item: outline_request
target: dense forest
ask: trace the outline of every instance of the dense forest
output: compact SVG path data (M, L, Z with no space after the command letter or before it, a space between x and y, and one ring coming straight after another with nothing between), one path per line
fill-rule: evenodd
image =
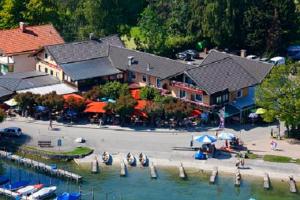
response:
M134 40L138 49L162 55L169 56L184 48L195 48L197 42L201 42L210 47L237 49L245 48L250 52L257 54L268 54L283 53L288 45L295 44L299 41L299 32L300 8L298 0L0 0L0 29L16 27L20 21L24 21L32 25L52 22L60 32L66 41L72 41L84 39L92 32L99 36L117 33L121 35Z

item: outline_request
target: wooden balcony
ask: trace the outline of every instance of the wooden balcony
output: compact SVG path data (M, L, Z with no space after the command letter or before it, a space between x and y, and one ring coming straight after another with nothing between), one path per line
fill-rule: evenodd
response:
M171 82L171 86L184 90L190 92L197 94L202 94L200 95L204 94L204 91L200 89L193 85L181 82L173 81Z

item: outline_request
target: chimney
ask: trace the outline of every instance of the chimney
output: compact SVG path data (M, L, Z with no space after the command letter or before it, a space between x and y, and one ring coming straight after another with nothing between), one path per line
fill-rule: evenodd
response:
M19 27L22 32L25 32L26 28L26 24L23 22L19 22Z
M207 54L208 54L208 48L204 48L204 53Z
M240 54L241 57L245 58L246 56L247 51L245 49L241 49Z
M90 33L89 35L89 39L92 40L96 39L95 38L95 37L94 33Z
M150 64L147 64L147 71L150 71Z
M128 66L130 66L134 63L133 62L134 57L132 56L128 56Z

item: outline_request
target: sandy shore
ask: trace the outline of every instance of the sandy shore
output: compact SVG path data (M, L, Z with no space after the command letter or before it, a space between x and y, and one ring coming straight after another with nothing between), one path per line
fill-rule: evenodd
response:
M240 169L242 176L263 177L266 171L271 179L284 180L288 180L288 177L292 175L296 181L300 179L300 166L296 164L285 164L265 162L260 160L246 160L245 169ZM178 167L182 164L187 170L191 169L208 172L212 171L214 167L218 167L218 171L221 173L230 174L234 174L236 170L234 164L227 161L218 160L214 159L202 160L181 160L161 158L157 158L149 157L149 162L154 164L159 170L159 168ZM96 159L99 161L100 167L105 165L102 161L101 155L94 154L87 157L81 159L77 159L73 160L80 166L85 167L90 167L92 161ZM126 164L127 162L125 159L125 154L120 153L118 154L112 155L113 159L112 165L119 167L120 163L123 159Z

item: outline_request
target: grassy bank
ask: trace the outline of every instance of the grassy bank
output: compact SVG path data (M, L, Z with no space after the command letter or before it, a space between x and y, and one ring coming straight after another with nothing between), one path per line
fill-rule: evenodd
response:
M264 161L272 162L285 163L295 163L300 164L300 159L297 159L295 160L290 157L282 156L269 155L265 155L263 158Z
M73 156L79 156L91 154L93 151L94 150L88 147L77 147L71 151L54 151L44 150L36 147L30 146L24 146L26 147L22 147L22 149L27 150L32 150L40 152L45 154L52 155L56 155Z

